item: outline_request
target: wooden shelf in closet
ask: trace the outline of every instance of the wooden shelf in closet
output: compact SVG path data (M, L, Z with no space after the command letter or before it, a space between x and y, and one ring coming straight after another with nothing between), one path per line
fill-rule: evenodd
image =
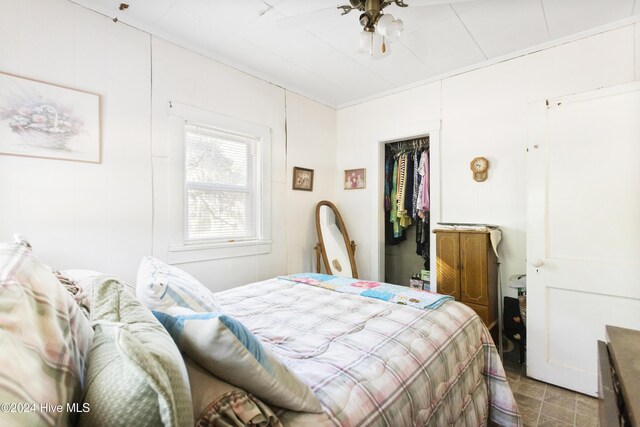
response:
M497 282L498 267L497 258L491 244L489 231L437 229L432 231L436 234L436 276L438 293L451 295L458 301L473 309L490 329L496 325L498 319Z

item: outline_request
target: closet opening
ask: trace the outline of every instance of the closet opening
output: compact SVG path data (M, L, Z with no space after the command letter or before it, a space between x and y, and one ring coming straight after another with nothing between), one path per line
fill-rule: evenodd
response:
M431 277L430 272L430 219L431 205L429 147L429 136L387 143L384 146L384 262L385 282L413 287L419 289L430 290Z

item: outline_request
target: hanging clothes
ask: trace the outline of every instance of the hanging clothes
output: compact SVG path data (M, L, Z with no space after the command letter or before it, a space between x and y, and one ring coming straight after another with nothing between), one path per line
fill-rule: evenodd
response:
M413 177L408 181L408 173L410 166L409 157L407 153L403 153L398 157L397 194L396 198L397 202L397 218L398 216L397 224L402 228L407 228L411 223L411 218L408 214L406 208L407 198L412 198L412 192L408 193L408 182L412 183Z
M430 212L430 199L429 176L429 159L428 150L423 151L424 161L423 165L424 171L423 179L424 181L423 187L422 208L425 212Z
M385 145L385 186L384 203L385 215L388 219L385 226L385 240L387 244L394 245L406 239L405 230L414 223L416 224L416 252L425 258L428 266L429 246L429 233L428 212L430 208L429 204L428 155L424 145L428 145L428 138L413 140Z
M407 153L407 173L406 188L405 193L406 193L404 206L404 210L408 215L412 216L413 209L414 205L413 200L413 192L415 179L414 174L415 169L414 164L414 153Z
M390 194L391 192L391 184L390 180L392 175L393 163L393 158L388 155L385 159L385 187L384 204L385 212L388 212L390 210L391 198Z
M413 203L412 216L416 221L418 218L417 213L419 209L418 200L419 190L422 184L422 175L419 173L421 164L420 163L421 154L414 153L413 157L414 163L414 168L413 199Z
M402 178L404 175L403 171L407 172L402 163L402 159L400 157L394 164L394 171L393 175L398 178L394 182L392 189L392 206L390 219L393 224L393 234L395 238L400 237L403 231L403 228L400 223L400 200L402 200L404 189L404 184Z
M398 217L402 217L402 212L404 209L404 201L406 185L407 167L406 156L407 155L403 154L398 157L397 187L397 194L396 198L397 210Z
M424 150L421 154L420 161L419 160L420 165L418 171L419 175L421 176L421 180L418 192L418 198L416 212L416 216L423 218L426 212L430 211L429 184L429 164L428 151Z
M426 220L418 221L416 224L416 254L420 256L424 259L424 266L426 270L430 270L430 236L429 231L430 227L428 215L427 213L425 217Z
M385 221L385 242L390 245L396 245L406 240L406 231L399 226L397 214L397 204L396 200L397 194L397 186L398 160L389 151L386 164L390 172L385 187L389 187L389 203L385 203L385 212L388 216L388 221Z

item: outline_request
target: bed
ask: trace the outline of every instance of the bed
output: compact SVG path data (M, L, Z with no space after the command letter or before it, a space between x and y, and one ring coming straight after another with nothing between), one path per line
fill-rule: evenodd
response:
M492 423L507 426L521 425L517 407L489 332L476 314L463 304L448 300L436 309L423 309L329 289L281 277L236 288L215 294L216 301L226 313L241 321L275 354L312 389L322 404L324 412L320 414L303 413L274 408L283 425L306 426L483 426Z
M28 242L0 244L0 335L11 351L5 351L0 396L30 411L0 413L0 418L12 425L65 424L79 416L79 425L107 425L114 422L129 425L193 426L194 417L198 426L228 425L319 426L444 426L521 425L520 417L490 335L474 312L444 296L381 283L308 273L276 278L214 294L187 273L147 256L141 261L135 290L129 289L116 279L96 272L52 270L33 255ZM81 411L45 412L35 410L43 404L53 407L80 407Z

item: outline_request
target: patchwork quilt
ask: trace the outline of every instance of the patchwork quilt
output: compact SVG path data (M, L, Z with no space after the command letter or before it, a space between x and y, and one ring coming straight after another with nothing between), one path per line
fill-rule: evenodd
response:
M379 299L390 302L411 306L422 309L434 309L438 307L448 300L454 300L453 296L434 293L427 291L414 289L404 286L372 281L366 281L358 279L346 278L323 274L315 273L301 273L292 275L279 277L282 279L310 285L332 290L338 292L355 294L366 297Z
M319 399L324 411L321 415L280 409L275 411L284 426L487 426L489 419L501 426L520 426L521 422L515 402L491 336L479 317L465 305L444 299L437 309L419 308L347 292L341 292L298 280L277 278L217 293L216 299L223 311L241 321L311 389Z

